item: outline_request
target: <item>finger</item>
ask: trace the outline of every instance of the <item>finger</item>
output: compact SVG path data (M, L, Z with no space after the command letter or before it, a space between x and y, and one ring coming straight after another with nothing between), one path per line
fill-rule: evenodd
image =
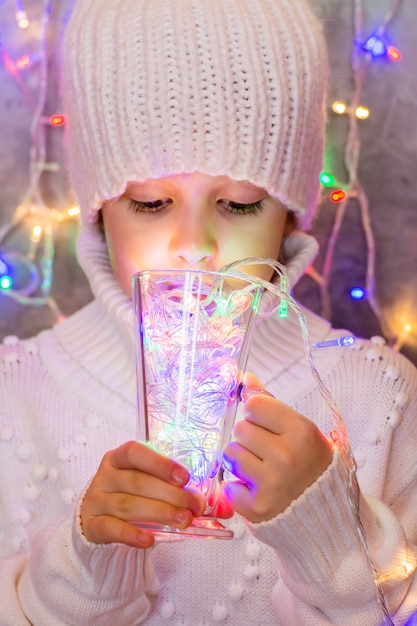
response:
M158 477L175 485L182 486L186 485L189 479L188 471L181 465L173 460L158 453L147 445L134 441L130 441L109 452L109 460L113 467L117 469L138 469L142 471Z
M263 387L257 378L253 374L245 373L243 379L238 390L238 396L239 400L245 402L254 395L265 395L273 397L273 395Z
M125 521L134 522L157 522L172 526L184 527L190 524L194 515L191 510L162 501L159 499L153 499L135 496L128 494L110 494L108 508L109 514ZM106 508L102 511L106 515Z
M249 372L245 372L243 376L243 384L246 386L250 388L263 388L262 384L260 382L255 375Z
M87 540L93 543L99 544L120 543L133 547L140 548L150 548L154 543L154 538L152 534L142 530L132 524L114 517L104 515L93 518L83 525L83 533Z
M296 465L305 465L309 458L315 458L323 455L325 468L332 456L332 448L327 439L314 423L275 398L264 396L254 396L245 403L246 412L242 423L248 422L258 426L265 430L265 434L271 433L278 437L261 439L260 434L249 448L258 454L261 447L265 446L265 452L261 455L264 459L270 456L276 459L280 456L282 460L290 462L296 458ZM245 430L239 423L234 427L243 438ZM244 440L247 446L247 439Z
M137 503L148 500L161 502L176 508L188 509L195 515L201 515L204 510L204 498L198 493L190 489L176 487L159 479L140 472L119 471L113 482L111 490L106 489L89 492L89 511L115 515L124 519L132 519L137 513L131 511L132 503Z
M140 541L146 543L145 539L134 535L130 529L128 523L133 524L143 522L154 522L181 529L188 527L192 523L193 513L188 509L182 509L161 501L135 497L128 494L110 494L108 498L108 506L98 515L82 515L82 525L83 533L87 539L96 543L107 543L115 541L131 545L131 542Z
M248 450L236 442L230 442L223 451L223 463L228 470L235 476L242 481L252 486L259 478L262 474L263 466L263 461Z
M250 487L245 483L236 481L234 482L226 483L223 487L224 495L232 508L240 515L252 522L262 521L262 513L258 513L253 510L253 496Z
M262 460L268 457L270 449L274 446L280 445L280 441L278 439L279 435L273 434L268 430L257 425L247 419L244 419L236 424L233 431L233 441L239 444L244 448Z
M277 433L255 424L247 419L241 421L234 427L234 441L265 463L267 467L273 467L275 473L283 473L294 477L300 475L304 472L313 476L313 480L317 476L316 471L322 472L329 463L332 457L332 447L324 436L314 423L300 415L295 414L287 431ZM246 458L239 449L225 447L226 454L233 456L234 452L238 453L237 461L239 464L239 457L246 462ZM259 481L261 477L260 471L266 471L255 464L249 471L258 471L256 477Z
M244 408L244 419L265 429L275 434L283 434L296 426L297 420L302 419L300 415L292 409L279 400L271 396L263 395L255 395L250 397L245 401Z
M275 504L275 501L265 497L258 493L257 489L253 489L245 483L237 481L231 483L227 483L224 488L225 496L229 502L230 506L240 515L252 523L257 523L271 519L286 508L289 502L281 506Z

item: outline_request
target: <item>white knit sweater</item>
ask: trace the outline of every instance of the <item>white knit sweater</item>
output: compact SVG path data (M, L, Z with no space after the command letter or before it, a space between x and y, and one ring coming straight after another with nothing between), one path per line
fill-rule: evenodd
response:
M384 623L371 568L359 542L357 526L347 496L347 472L338 453L324 474L280 516L266 523L248 525L236 515L226 522L235 532L234 540L177 539L159 543L147 552L117 544L93 545L81 535L77 511L83 489L95 472L104 452L136 436L135 380L131 340L131 307L112 277L103 248L86 246L84 263L93 269L96 300L61 324L31 340L6 339L0 351L0 553L0 626L98 625L103 626L153 625L302 626L312 625L376 626ZM317 349L316 365L325 383L335 397L343 416L358 466L363 521L373 562L382 580L394 624L404 624L417 607L416 544L417 536L417 379L415 367L380 341L357 341L353 347ZM297 319L292 313L288 320L264 319L255 333L249 367L269 391L312 420L327 434L332 426L325 403L318 392L305 357ZM315 342L340 336L324 321L307 312L310 333Z

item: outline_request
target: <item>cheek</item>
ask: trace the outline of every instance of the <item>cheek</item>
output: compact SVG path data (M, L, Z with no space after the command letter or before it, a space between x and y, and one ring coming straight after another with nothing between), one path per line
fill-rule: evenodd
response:
M270 231L264 235L262 246L263 250L263 257L271 257L277 260L280 254L280 251L282 239L282 233L281 229L278 231Z
M135 245L134 240L130 234L125 230L114 224L108 224L105 230L106 241L110 262L115 276L121 287L130 298L131 294L131 281L133 274L140 269L136 255L139 246Z
M257 228L255 225L252 229L245 233L245 237L241 236L235 238L234 245L236 251L239 251L239 258L249 257L266 258L272 258L276 261L279 257L283 230L280 226L274 224L267 228Z
M273 215L262 224L262 231L259 235L258 239L263 249L263 253L261 256L272 258L277 261L279 257L285 227L286 219L286 212L280 207L276 207Z
M123 248L118 241L114 241L111 237L107 237L107 244L109 255L111 265L115 276L120 285L127 295L131 296L131 278L135 271L130 254L124 245Z
M164 242L148 233L133 223L125 227L117 223L112 223L109 219L105 230L107 247L110 261L115 277L127 295L131 298L132 280L132 276L140 270L151 269L157 268L167 264L166 259L165 246Z
M251 257L260 259L271 258L278 261L284 228L284 219L273 219L256 224L254 222L251 228L233 239L233 245L234 249L230 252L230 256L236 259L242 259ZM274 270L268 265L259 265L241 266L248 273L269 281L274 276Z

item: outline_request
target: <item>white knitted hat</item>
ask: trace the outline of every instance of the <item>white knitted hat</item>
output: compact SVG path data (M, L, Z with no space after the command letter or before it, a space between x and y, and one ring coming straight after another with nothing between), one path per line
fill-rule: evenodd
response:
M128 181L199 171L211 175L227 175L235 180L246 179L263 188L300 216L303 226L308 227L319 196L319 177L322 161L324 134L324 103L328 72L326 51L321 27L306 0L77 0L63 43L62 88L67 119L67 155L71 181L81 206L84 225L94 223L102 201L122 195Z

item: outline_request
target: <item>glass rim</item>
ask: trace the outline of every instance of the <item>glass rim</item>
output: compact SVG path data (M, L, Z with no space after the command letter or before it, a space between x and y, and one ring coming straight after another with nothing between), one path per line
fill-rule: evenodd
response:
M261 289L263 289L258 277L249 275L245 276L236 276L235 274L224 271L201 270L194 268L181 268L177 269L169 268L164 268L160 269L150 269L138 271L132 275L132 283L139 280L142 276L151 275L178 274L183 275L188 274L203 275L213 277L217 277L228 278L244 282L255 285Z

